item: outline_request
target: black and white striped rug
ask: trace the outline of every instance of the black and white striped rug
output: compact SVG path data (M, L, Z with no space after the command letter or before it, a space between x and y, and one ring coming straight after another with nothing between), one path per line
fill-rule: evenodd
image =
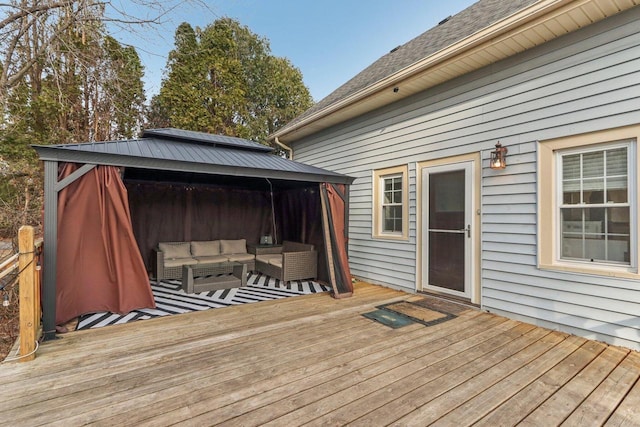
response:
M187 294L181 288L181 280L168 280L159 282L151 281L151 286L156 304L156 309L142 309L133 311L124 315L105 312L89 314L81 316L76 329L81 330L125 323L133 321L171 315L241 304L263 301L328 291L329 288L317 282L311 281L291 281L286 284L277 279L259 274L251 274L248 279L247 286L243 287L204 292L197 294Z

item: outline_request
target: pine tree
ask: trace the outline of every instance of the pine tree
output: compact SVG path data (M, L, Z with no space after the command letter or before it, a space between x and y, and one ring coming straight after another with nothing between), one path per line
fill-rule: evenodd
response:
M241 137L261 142L265 141L267 136L306 109L313 103L300 71L286 59L272 56L268 41L254 34L245 26L230 18L222 18L202 29L194 29L187 23L182 23L176 31L175 47L170 53L163 82L159 94L152 100L149 121L151 127L172 127Z

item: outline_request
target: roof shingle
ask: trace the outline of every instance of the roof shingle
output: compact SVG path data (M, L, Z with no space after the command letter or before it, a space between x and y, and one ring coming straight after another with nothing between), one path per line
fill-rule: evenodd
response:
M293 126L308 117L408 67L497 22L540 0L480 0L471 6L388 53L380 58L319 102L289 123L285 128Z

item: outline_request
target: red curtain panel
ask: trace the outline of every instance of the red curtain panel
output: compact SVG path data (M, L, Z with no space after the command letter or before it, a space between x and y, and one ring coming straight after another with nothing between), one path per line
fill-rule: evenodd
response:
M60 324L80 315L88 313L106 311L122 314L141 308L155 308L155 304L144 264L133 233L126 189L121 180L118 168L111 166L97 166L60 192L58 202L58 242L56 308L56 324ZM67 163L61 166L59 180L73 173L79 165Z

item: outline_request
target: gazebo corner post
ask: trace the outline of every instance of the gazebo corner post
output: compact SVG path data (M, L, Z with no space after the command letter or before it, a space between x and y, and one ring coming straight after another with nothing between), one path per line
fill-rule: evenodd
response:
M349 238L349 225L350 195L350 184L345 184L344 199L345 202L344 207L344 215L345 219L344 236L346 244L345 249L348 258L349 250L349 246L348 242Z
M58 161L44 161L44 231L43 254L42 313L43 340L49 340L56 339L56 327L55 323L56 307L56 286L57 264L57 232L58 192L56 188L58 173Z

